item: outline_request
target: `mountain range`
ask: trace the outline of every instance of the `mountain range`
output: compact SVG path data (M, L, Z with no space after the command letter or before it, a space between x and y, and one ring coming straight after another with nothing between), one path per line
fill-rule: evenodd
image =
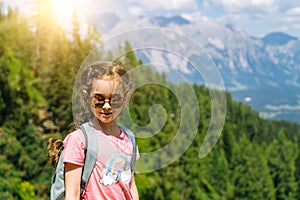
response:
M300 122L300 42L299 38L280 32L273 32L268 34L263 37L254 37L249 35L240 28L232 24L221 25L212 20L206 18L190 21L180 16L167 17L163 16L149 18L143 17L127 20L123 20L118 17L112 17L112 13L99 16L103 19L115 19L106 24L96 24L99 30L107 34L119 33L128 29L146 27L162 27L183 32L187 34L203 47L212 59L220 73L224 83L225 89L237 100L251 105L254 109L258 110L263 117L269 119L280 119ZM189 45L179 45L176 48L181 48L180 52L189 52ZM143 61L151 60L150 55L144 54L139 55ZM160 59L168 59L162 55ZM151 35L145 34L145 39ZM196 76L194 82L199 81ZM165 61L171 65L170 60ZM173 45L169 48L175 48ZM164 45L171 45L167 43Z

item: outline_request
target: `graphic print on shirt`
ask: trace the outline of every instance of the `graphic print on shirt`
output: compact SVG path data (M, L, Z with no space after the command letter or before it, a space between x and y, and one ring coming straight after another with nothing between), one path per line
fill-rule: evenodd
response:
M117 183L119 181L125 182L130 180L131 178L130 156L126 156L125 154L114 154L109 158L107 163L103 171L103 178L98 181L105 186L112 185L113 183Z

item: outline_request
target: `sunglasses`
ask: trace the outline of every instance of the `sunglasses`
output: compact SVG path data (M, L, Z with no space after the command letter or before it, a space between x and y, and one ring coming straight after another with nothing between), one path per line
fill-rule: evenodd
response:
M95 108L102 108L107 101L110 104L111 108L118 108L122 107L123 103L123 99L125 98L119 94L114 94L110 96L107 97L107 96L100 94L94 94L91 98L90 96L90 101L91 105Z

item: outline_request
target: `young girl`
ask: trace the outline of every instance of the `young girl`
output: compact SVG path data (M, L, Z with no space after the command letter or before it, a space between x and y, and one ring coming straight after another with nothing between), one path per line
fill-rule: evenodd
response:
M74 125L78 126L87 121L93 127L97 134L98 150L97 161L87 184L84 193L80 196L80 184L85 155L85 141L81 129L78 129L68 135L64 141L64 150L63 161L65 165L65 200L74 200L85 199L89 200L104 199L114 199L118 200L127 199L138 199L138 193L134 178L134 174L130 167L130 162L133 152L133 146L131 140L126 134L124 130L117 125L116 119L121 112L123 107L128 101L132 87L126 70L121 64L113 62L102 61L94 63L85 70L82 74L82 83L85 83L81 89L87 109L83 109L80 115L84 115L82 122ZM54 154L56 154L50 151L50 156ZM51 141L58 144L58 141ZM53 163L56 160L54 155Z

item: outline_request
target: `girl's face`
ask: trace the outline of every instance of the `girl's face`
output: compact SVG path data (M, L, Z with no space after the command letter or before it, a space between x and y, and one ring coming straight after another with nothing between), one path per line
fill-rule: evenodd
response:
M95 117L101 122L105 124L107 124L114 121L119 115L121 113L123 104L125 99L124 94L122 87L119 82L115 79L98 79L93 81L93 85L92 89L90 93L90 102L92 111Z

